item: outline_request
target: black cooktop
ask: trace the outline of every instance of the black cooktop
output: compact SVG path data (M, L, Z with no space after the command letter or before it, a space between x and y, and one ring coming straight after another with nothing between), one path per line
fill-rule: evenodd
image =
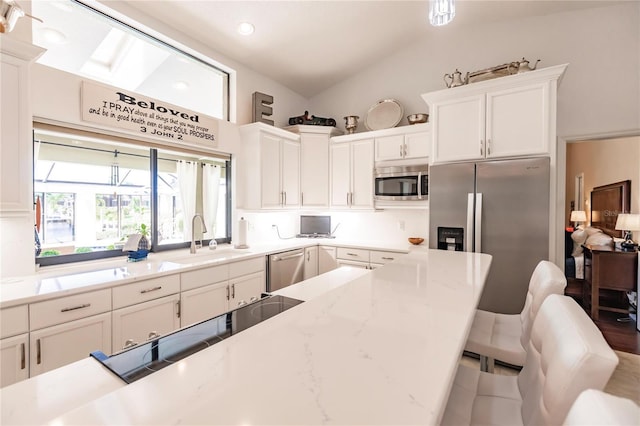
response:
M211 319L193 325L175 332L152 340L111 356L107 356L99 351L94 352L90 355L102 363L115 374L127 383L131 383L174 363L190 355L208 347L301 303L302 301L282 296L265 294L262 299Z

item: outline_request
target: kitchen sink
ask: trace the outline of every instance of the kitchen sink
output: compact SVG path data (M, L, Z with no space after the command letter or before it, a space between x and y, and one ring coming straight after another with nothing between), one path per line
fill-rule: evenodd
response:
M253 253L243 249L235 249L231 248L227 249L211 251L204 248L195 253L183 255L179 257L166 259L169 262L186 265L184 264L198 264L237 259Z

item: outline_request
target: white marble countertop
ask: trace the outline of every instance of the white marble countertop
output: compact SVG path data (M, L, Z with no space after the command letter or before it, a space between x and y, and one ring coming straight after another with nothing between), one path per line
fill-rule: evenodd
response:
M392 244L380 241L355 242L337 239L312 239L296 238L251 245L248 249L235 249L230 245L220 245L218 249L212 251L205 247L198 250L197 254L190 254L188 249L175 250L149 254L148 259L137 262L127 262L126 257L42 268L39 272L30 276L7 278L0 281L0 308L14 306L78 293L121 285L144 279L149 279L156 276L177 273L208 266L243 260L289 249L319 245L340 246L402 252L409 252L409 244Z
M451 384L491 262L490 255L429 250L422 252L415 252L320 295L316 295L304 303L132 384L119 387L47 422L54 425L89 424L391 424L438 424L445 405Z

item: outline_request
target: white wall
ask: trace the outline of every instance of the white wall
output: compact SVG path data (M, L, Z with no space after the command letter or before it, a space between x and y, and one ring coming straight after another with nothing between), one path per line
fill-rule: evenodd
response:
M558 136L598 134L640 129L640 2L629 2L623 5L590 9L472 27L453 34L448 26L426 36L366 70L311 98L310 110L316 115L338 117L357 114L363 121L369 107L379 100L389 98L397 99L404 107L406 114L429 111L420 97L422 93L445 89L443 74L452 72L457 68L464 73L474 71L517 60L524 57L533 62L541 58L540 67L569 63L569 67L560 85L558 99ZM367 131L362 123L357 131ZM338 127L344 129L344 123L340 122ZM399 125L407 125L406 118Z

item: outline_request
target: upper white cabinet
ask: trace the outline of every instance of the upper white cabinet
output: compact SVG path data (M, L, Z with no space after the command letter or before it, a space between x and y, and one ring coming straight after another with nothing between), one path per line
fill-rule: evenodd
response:
M341 131L329 126L297 125L284 128L287 130L300 135L300 143L301 147L300 160L300 180L301 192L300 205L304 208L327 208L329 204L329 142L331 137L341 135Z
M422 160L426 163L430 154L430 147L431 143L430 132L430 124L426 123L408 126L404 126L391 129L386 129L381 131L371 132L375 142L375 162L402 160Z
M432 144L431 163L437 163L550 154L555 150L556 124L556 96L558 82L568 65L561 65L529 72L466 85L422 95L424 100L428 103L432 122Z
M374 156L374 140L370 138L343 142L338 140L343 137L332 138L330 149L330 174L331 208L347 208L364 209L373 208L373 178Z
M261 123L253 123L239 128L242 138L242 148L239 160L238 184L239 206L246 209L267 209L298 208L300 204L300 137L290 132Z

